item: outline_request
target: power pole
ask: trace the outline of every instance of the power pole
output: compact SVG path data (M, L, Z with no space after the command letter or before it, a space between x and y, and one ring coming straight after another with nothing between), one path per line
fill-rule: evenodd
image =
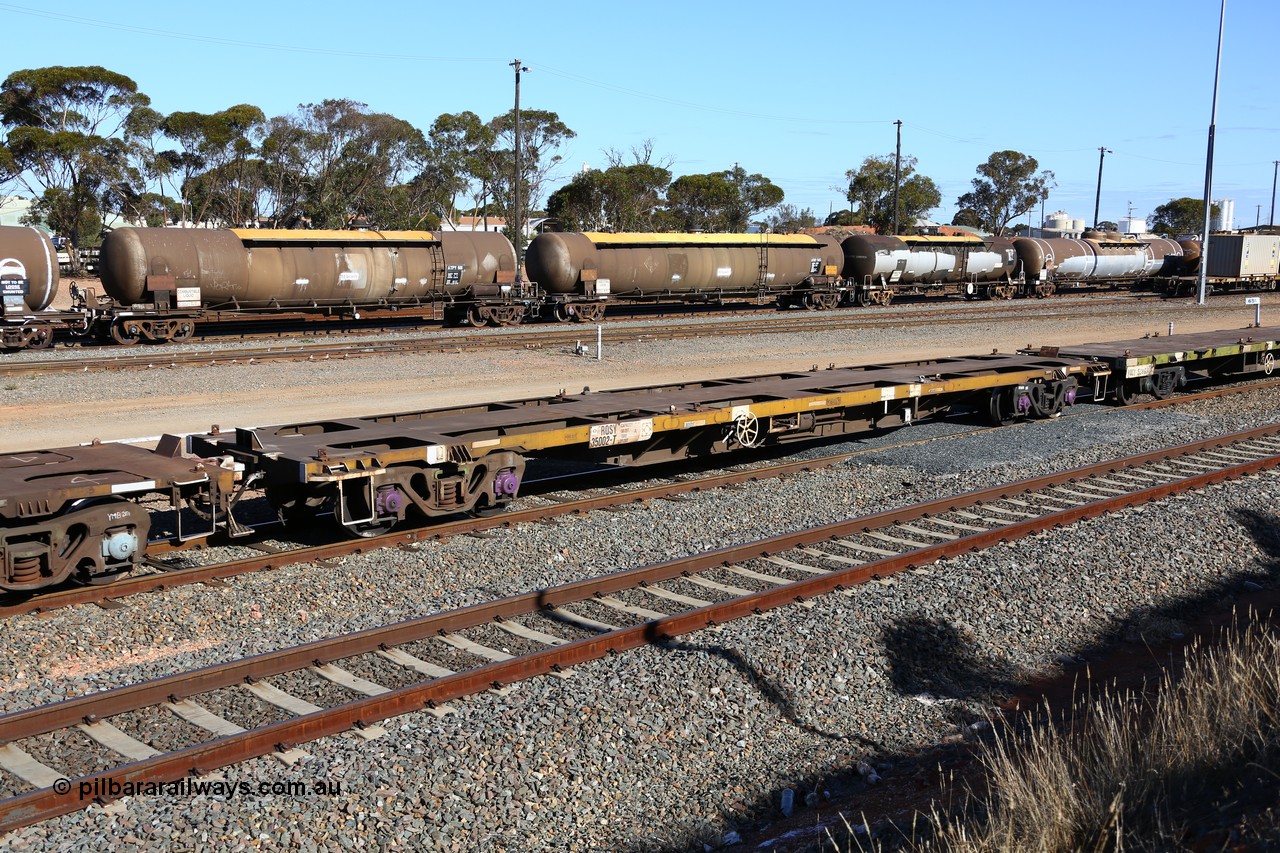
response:
M1099 222L1100 200L1100 195L1104 161L1106 153L1114 153L1109 149L1103 147L1099 148L1100 154L1097 190L1095 200L1095 214L1093 220L1095 230L1098 226Z
M520 190L522 172L521 165L520 85L521 73L531 70L521 65L519 58L508 64L515 69L515 94L514 153L514 165L513 202L515 221L513 233L516 252L516 266L515 283L518 289L523 280L523 212L521 207Z
M1207 297L1207 274L1210 245L1210 225L1213 163L1219 78L1221 63L1226 0L1221 0L1220 21L1210 124L1208 134L1204 199L1203 235L1198 282L1198 304L1205 305Z
M901 164L901 127L903 123L900 119L894 122L897 129L897 136L895 156L894 191L894 202L893 235L897 236L899 232L899 199Z
M1275 210L1276 188L1276 179L1280 172L1280 160L1272 162L1275 168L1273 172L1273 187L1269 225L1275 226Z

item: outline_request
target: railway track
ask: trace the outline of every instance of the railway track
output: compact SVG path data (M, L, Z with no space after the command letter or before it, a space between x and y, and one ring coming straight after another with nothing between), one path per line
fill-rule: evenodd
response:
M379 721L415 711L448 712L447 702L550 673L569 678L573 666L707 628L873 581L893 584L892 575L1042 531L1280 466L1280 426L1269 426L994 487L392 624L10 714L0 718L0 767L32 789L0 802L0 831L10 830L167 783L270 754L290 764L305 756L298 745L347 731L369 740L380 736ZM113 757L85 776L41 763L23 748L23 741L73 732L89 737ZM126 713L136 720L161 719L184 728L186 745L164 753L111 721ZM269 679L292 675L340 686L352 701L325 708L274 685ZM263 719L285 718L251 727L238 725L219 714L227 690L261 705ZM402 676L391 687L360 675L375 657L382 673L389 666ZM485 643L498 634L512 654Z
M34 359L26 358L0 361L0 377L105 371L143 370L195 366L258 364L287 361L328 361L396 354L473 352L482 350L567 348L583 342L591 344L592 328L581 326L552 326L533 330L460 334L434 334L357 343L323 342L176 350L170 347L150 348L143 352L114 349L105 354ZM609 325L606 343L614 344L728 335L778 334L820 330L838 331L889 326L896 328L937 325L937 310L874 315L863 312L818 313L792 312L766 318L753 318L725 322L721 320L639 326ZM946 313L946 322L966 324L991 321L993 310L1020 318L1051 317L1058 313L1057 304L1032 303L1030 310L1023 303L995 306L988 303L983 307L950 308ZM1127 308L1117 314L1146 314L1145 308Z
M348 539L286 549L260 543L235 543L239 546L262 551L260 555L203 566L176 568L154 558L167 554L204 546L204 541L190 540L180 547L164 542L151 543L147 565L154 571L133 575L106 585L70 586L25 598L0 599L0 619L27 614L43 614L73 606L94 604L107 608L121 607L128 597L150 592L160 592L185 584L213 584L232 577L311 562L323 562L386 548L414 548L420 543L464 535L481 535L487 530L548 521L558 517L664 499L677 499L683 495L826 468L861 454L882 451L889 448L877 447L814 458L724 471L640 488L618 486L588 497L565 497L557 492L530 495L547 503L490 517L467 517L357 540ZM1151 409L1280 386L1280 378L1265 382L1220 388L1179 395L1173 398L1136 403L1120 408ZM904 447L954 437L946 436L902 442L891 447Z

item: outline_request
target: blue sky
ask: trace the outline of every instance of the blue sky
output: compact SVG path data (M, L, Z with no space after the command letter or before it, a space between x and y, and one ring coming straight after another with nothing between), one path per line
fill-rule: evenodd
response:
M837 188L867 155L893 152L895 118L903 121L903 148L943 191L935 217L948 222L977 165L995 150L1011 148L1033 155L1058 178L1046 208L1092 219L1100 146L1107 146L1100 218L1143 215L1174 196L1202 196L1219 12L1219 0L1174 0L1083 5L992 0L983 3L850 1L828 4L651 2L469 3L378 2L46 3L24 2L0 4L5 46L0 70L95 63L133 78L159 111L214 111L246 101L274 116L332 96L355 99L427 129L440 113L472 110L486 119L511 109L514 79L508 63L517 56L532 70L522 79L522 106L555 111L579 135L565 147L557 187L585 164L603 166L605 149L627 150L651 138L657 156L673 158L675 175L723 170L736 163L770 178L786 192L786 201L824 216L844 203ZM1269 218L1274 161L1280 158L1275 55L1280 34L1280 0L1228 0L1218 109L1214 196L1236 199L1237 226Z

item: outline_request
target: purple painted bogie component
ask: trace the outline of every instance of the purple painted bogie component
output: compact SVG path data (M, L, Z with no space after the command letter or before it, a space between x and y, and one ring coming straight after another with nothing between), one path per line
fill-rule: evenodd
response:
M1066 393L1065 398L1065 403L1068 405L1074 405L1077 398L1077 387L1072 386Z
M1030 411L1032 404L1031 397L1025 393L1018 396L1016 403L1017 410L1022 413Z
M404 506L404 497L398 487L392 486L378 489L375 499L375 516L382 517L392 515L398 515Z
M520 483L518 475L512 469L506 469L497 473L494 479L493 487L495 495L500 498L507 497L515 497L518 491Z

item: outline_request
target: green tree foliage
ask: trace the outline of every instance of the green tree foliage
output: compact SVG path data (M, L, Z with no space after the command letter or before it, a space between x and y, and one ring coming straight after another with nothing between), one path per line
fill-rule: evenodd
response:
M257 219L259 199L263 190L262 166L255 141L265 133L267 123L263 112L256 106L241 104L215 113L175 112L165 118L160 128L164 135L178 143L179 149L157 153L155 173L162 186L166 179L175 185L185 210L180 216L201 223L240 225Z
M551 173L562 159L555 151L566 141L576 136L575 132L562 122L556 113L551 111L522 109L520 114L521 152L519 160L520 217L527 224L526 212L539 206ZM491 120L488 125L494 134L498 146L487 160L487 172L492 182L494 200L508 221L507 236L520 247L525 243L524 236L515 234L516 212L514 208L515 152L515 110Z
M562 230L608 231L626 232L655 230L664 195L671 181L671 172L667 167L648 162L652 147L647 143L644 149L636 149L636 163L624 164L617 152L608 152L612 165L603 170L591 170L581 173L550 196L547 207L549 215L558 219Z
M849 226L855 224L855 214L849 209L831 212L826 218L823 223L824 226Z
M952 225L979 229L983 227L982 219L977 212L968 208L962 208L956 212L952 220Z
M744 168L735 164L732 169L714 173L681 176L671 184L667 193L667 221L673 230L743 233L756 215L780 204L784 198L784 192L761 174L747 174Z
M37 199L31 212L77 247L86 245L86 238L98 236L84 229L99 227L104 213L113 204L137 192L131 184L138 172L130 169L129 122L134 111L149 107L149 100L130 78L98 66L56 67L15 71L0 86L0 120L8 130L6 157L0 158Z
M1147 220L1148 226L1152 232L1164 237L1175 237L1180 235L1199 234L1204 230L1204 203L1202 199L1184 197L1174 199L1156 208ZM1211 207L1211 215L1217 215L1220 207L1214 203Z
M805 229L816 227L818 223L814 213L809 207L802 210L793 205L787 204L780 204L774 213L767 216L767 222L771 231L775 233L798 233Z
M477 213L484 207L493 190L495 163L491 154L496 142L496 135L492 128L475 113L467 111L456 114L443 114L437 118L428 134L428 154L424 169L413 182L429 211L436 216L456 220L459 212L458 201L464 195L469 195L473 203L469 208Z
M894 218L894 185L895 155L866 157L859 169L846 171L849 186L847 196L855 212L855 223L873 226L880 234L892 234ZM899 230L906 228L941 202L941 195L934 181L926 176L915 174L917 158L905 155L901 161L899 185Z
M972 210L977 217L981 227L997 235L1004 235L1007 224L1022 215L1047 197L1050 189L1055 186L1053 171L1045 170L1038 173L1039 164L1035 158L1012 150L995 151L986 162L977 167L978 176L971 181L972 189L957 199L958 208Z
M270 203L269 219L287 226L307 223L316 228L345 228L357 217L383 228L404 226L397 218L392 189L419 172L426 156L427 145L421 132L405 121L388 114L367 112L367 105L346 99L301 105L295 114L270 120L261 147L265 193Z

